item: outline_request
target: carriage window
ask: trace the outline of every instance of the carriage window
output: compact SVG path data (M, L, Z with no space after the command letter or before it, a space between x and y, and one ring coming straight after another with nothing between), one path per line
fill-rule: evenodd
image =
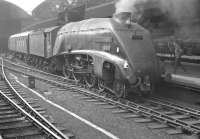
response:
M143 40L143 36L142 35L138 35L134 34L132 36L132 40Z

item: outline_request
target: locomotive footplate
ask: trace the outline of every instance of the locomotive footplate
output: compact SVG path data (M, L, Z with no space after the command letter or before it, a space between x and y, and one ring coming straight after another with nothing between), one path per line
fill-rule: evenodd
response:
M88 74L92 72L92 69L88 67L83 66L85 67L77 65L76 65L72 65L68 68L71 68L66 70L68 70L75 73L80 74Z

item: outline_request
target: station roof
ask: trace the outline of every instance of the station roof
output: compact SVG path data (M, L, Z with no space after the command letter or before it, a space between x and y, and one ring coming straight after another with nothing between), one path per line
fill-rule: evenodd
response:
M112 17L112 16L115 12L115 2L107 2L109 3L102 4L92 7L86 9L85 14L85 18L99 18Z
M0 0L0 20L16 19L24 19L32 17L26 12L22 9L15 5L11 3L6 1L2 1Z

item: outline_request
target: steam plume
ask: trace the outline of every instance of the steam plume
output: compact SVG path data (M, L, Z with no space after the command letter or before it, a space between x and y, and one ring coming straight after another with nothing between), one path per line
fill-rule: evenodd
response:
M200 36L200 0L118 0L115 5L116 9L115 14L117 14L121 12L130 12L134 15L132 16L138 20L136 21L140 21L140 19L145 21L147 21L143 19L149 18L151 21L143 22L146 24L150 26L155 23L150 23L152 20L152 18L155 19L155 17L157 22L160 19L156 17L163 14L164 18L162 18L167 21L166 22L166 23L170 21L176 25L175 32L176 33L182 37L189 38L193 38L199 36ZM163 13L162 14L155 12L151 14L148 10L149 9L159 9ZM166 20L166 16L168 19ZM170 25L167 27L171 27ZM155 16L153 17L150 16Z
M196 16L197 16L197 10L199 7L199 0L118 0L115 5L116 9L115 14L122 12L130 12L134 14L137 14L135 13L139 10L136 7L137 4L141 4L140 5L150 2L150 3L157 2L157 8L160 8L163 12L167 12L170 16L177 20L181 18L187 17L191 17L192 18ZM148 4L147 5L148 7Z
M173 19L178 20L185 18L194 18L198 16L197 14L197 10L199 5L198 0L160 0L160 7L163 11L168 12Z
M128 12L135 13L136 11L135 5L138 3L148 1L146 0L118 0L115 5L116 9L115 14L117 14L121 12Z
M199 30L200 28L199 24L196 23L197 20L199 20L198 10L200 5L199 4L199 0L161 0L161 9L165 12L167 12L174 22L178 25L178 29L176 29L176 34L174 34L180 38L187 39L196 39L200 34Z

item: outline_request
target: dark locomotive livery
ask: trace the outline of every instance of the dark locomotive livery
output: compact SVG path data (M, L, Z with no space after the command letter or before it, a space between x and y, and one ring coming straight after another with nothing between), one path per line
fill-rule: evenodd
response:
M50 29L46 29L38 31L31 31L28 33L21 33L21 36L27 35L25 43L27 46L26 51L23 50L19 51L16 44L14 47L14 39L19 38L20 35L14 35L10 37L9 45L9 49L21 55L27 61L36 65L42 65L52 72L58 71L62 71L65 77L67 78L76 80L80 82L84 82L89 87L97 87L100 89L107 89L114 93L118 97L126 97L130 91L134 92L147 93L153 92L160 76L159 68L155 52L150 33L142 27L135 23L131 23L129 19L130 15L129 13L123 13L111 18L102 18L90 19L77 22L71 22L60 28L58 32L58 27L54 27ZM57 33L57 37L54 36Z

